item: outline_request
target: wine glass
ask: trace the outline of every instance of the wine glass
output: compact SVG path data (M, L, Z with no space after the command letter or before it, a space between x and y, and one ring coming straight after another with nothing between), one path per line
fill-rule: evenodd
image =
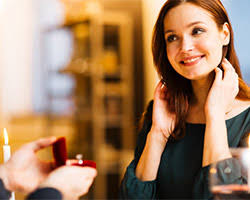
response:
M218 200L219 199L240 199L245 200L250 199L250 148L229 148L232 155L232 158L217 162L212 164L209 171L209 176L210 190L214 195L214 199Z

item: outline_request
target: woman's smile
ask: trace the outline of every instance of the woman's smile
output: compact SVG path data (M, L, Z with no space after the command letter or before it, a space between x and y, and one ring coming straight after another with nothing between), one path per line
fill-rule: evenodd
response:
M192 66L197 64L206 56L204 55L200 55L196 56L193 56L187 57L180 61L180 64L184 66Z

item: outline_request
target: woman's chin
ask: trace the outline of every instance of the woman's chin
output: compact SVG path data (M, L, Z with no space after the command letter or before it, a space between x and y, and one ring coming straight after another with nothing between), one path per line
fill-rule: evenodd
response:
M204 74L194 74L185 76L186 79L188 79L192 81L196 81L206 79L210 77L211 77L211 73L206 73Z
M186 73L184 74L183 72L182 76L192 81L193 79L194 81L210 78L214 78L214 69L212 69L210 70L205 72L199 71L194 72L194 71L191 73Z

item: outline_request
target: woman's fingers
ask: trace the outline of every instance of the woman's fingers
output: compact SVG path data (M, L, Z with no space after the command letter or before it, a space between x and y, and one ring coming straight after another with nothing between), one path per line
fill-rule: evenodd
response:
M235 71L234 67L231 64L227 59L224 59L222 63L222 65L224 72L223 81L231 85L231 90L232 94L237 94L239 89L238 85L239 85L238 75Z
M222 62L222 66L224 70L230 70L234 72L235 72L235 69L234 68L229 61L225 58L224 58Z
M209 92L205 110L208 114L212 114L217 113L219 109L223 112L227 112L232 105L232 103L239 90L238 81L238 76L233 67L225 58L221 64L222 68L222 69L218 67L215 69L215 78L212 87Z
M162 81L159 81L155 89L154 96L155 97L160 95L160 91L163 84Z
M224 71L223 80L228 81L232 81L233 78L234 80L237 75L237 72L236 74L235 70L231 64L227 59L223 59L222 66L222 67Z
M167 89L166 85L164 84L162 80L157 84L154 94L154 98L155 100L160 99L166 99Z
M223 74L222 70L218 67L216 68L215 69L215 77L214 84L217 85L221 82L223 75Z

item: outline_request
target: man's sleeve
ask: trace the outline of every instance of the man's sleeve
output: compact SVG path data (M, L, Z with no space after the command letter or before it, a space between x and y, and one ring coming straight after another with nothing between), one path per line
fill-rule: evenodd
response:
M49 188L40 188L31 193L27 198L27 200L34 200L38 199L36 200L44 199L48 200L49 199L58 200L62 200L62 195L57 189L51 188L47 187Z
M9 191L5 189L4 185L1 179L0 180L0 199L9 199L10 197L10 192Z

